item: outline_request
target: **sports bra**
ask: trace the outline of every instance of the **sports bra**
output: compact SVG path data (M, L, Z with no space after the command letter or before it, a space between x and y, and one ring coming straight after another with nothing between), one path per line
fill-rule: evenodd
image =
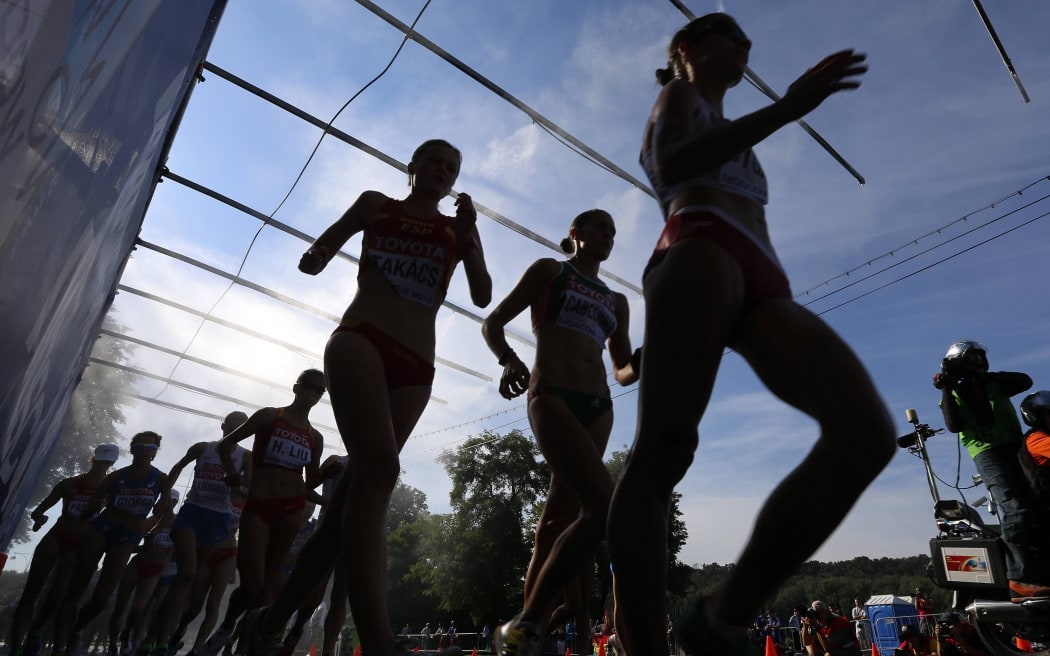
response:
M532 305L531 314L534 334L543 323L550 323L580 332L592 338L601 348L617 327L616 296L603 282L583 276L570 262L562 261L559 273L550 280L544 289L540 301Z
M224 514L231 512L230 507L230 489L224 479L225 471L217 450L217 442L208 442L195 463L193 478L191 486L186 496L186 503ZM237 471L241 470L242 460L246 451L241 445L235 445L230 455Z
M640 153L639 161L658 197L665 214L675 196L683 189L697 186L714 188L745 197L765 206L768 201L768 189L765 174L756 156L751 148L739 153L731 159L705 172L674 184L663 184L656 174L653 158L654 149L650 147ZM697 134L716 126L730 123L730 119L725 119L706 99L698 95L693 113L693 134Z
M152 466L146 477L142 479L131 478L130 466L118 471L107 498L106 507L131 515L139 517L147 517L160 496L159 482L160 470Z
M404 299L434 308L444 299L458 256L453 218L442 215L421 220L405 214L402 201L389 198L380 211L379 217L364 230L360 273L366 268L374 268L381 272L397 293Z
M97 487L86 483L84 477L78 477L72 484L72 488L69 492L63 499L62 516L72 519L83 519L82 513L97 491Z
M312 459L313 443L312 429L294 425L283 419L283 409L282 407L265 437L256 437L252 450L252 459L254 468L281 468L301 473L303 469Z

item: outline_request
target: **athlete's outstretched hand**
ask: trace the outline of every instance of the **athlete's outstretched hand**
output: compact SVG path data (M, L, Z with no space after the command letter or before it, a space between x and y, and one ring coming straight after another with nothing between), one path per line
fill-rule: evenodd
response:
M867 56L848 49L833 54L826 57L814 67L808 70L792 84L780 102L795 119L801 118L817 107L832 94L839 91L857 89L860 85L859 77L869 69L864 63Z

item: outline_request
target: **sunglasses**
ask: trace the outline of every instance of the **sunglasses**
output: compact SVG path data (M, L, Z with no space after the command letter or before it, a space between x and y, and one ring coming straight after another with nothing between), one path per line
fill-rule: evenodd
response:
M690 31L688 35L691 40L710 34L718 34L726 37L736 42L750 41L740 27L734 22L721 20L701 25Z
M131 445L132 450L136 448L148 450L156 450L159 446L155 444L143 443L138 443Z

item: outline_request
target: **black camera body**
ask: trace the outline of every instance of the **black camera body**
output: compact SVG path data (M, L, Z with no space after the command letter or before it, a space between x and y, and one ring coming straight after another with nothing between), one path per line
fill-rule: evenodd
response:
M801 616L811 620L819 620L819 614L811 608L805 608L800 611Z

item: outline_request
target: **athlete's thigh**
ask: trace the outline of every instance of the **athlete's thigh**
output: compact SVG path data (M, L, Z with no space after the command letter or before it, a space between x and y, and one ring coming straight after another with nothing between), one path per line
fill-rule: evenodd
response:
M428 404L432 390L432 386L413 386L389 391L389 398L393 429L399 452L404 445L414 429L418 421Z
M595 495L602 494L606 497L611 494L612 481L602 459L606 437L599 439L580 423L565 402L554 394L546 393L533 399L529 405L530 424L543 453L559 485L566 486L591 508L596 501ZM612 415L611 410L594 422L603 424L600 433L607 433L611 427ZM601 450L596 442L603 442Z
M757 303L742 316L733 345L745 358L768 388L783 401L823 421L847 420L862 421L884 413L879 397L863 365L850 348L823 320L805 308L788 299L776 299Z
M723 354L732 337L744 298L743 278L737 262L718 245L705 239L693 238L674 244L663 261L646 276L644 286L646 306L645 333L642 355L642 371L639 386L639 430L631 458L647 450L649 441L660 443L667 439L676 439L687 431L694 431L706 407Z
M270 539L271 527L252 511L245 511L242 515L238 537L237 568L240 574L242 585L247 585L253 588L262 585L266 564L266 552Z
M266 552L266 559L265 572L268 580L277 576L280 572L298 533L304 522L304 511L299 511L282 519L272 527Z
M357 333L343 332L332 336L325 350L325 370L333 411L341 437L351 457L351 467L359 467L362 462L375 462L376 458L396 456L397 450L393 426L390 395L387 389L385 370L379 353L369 340Z

